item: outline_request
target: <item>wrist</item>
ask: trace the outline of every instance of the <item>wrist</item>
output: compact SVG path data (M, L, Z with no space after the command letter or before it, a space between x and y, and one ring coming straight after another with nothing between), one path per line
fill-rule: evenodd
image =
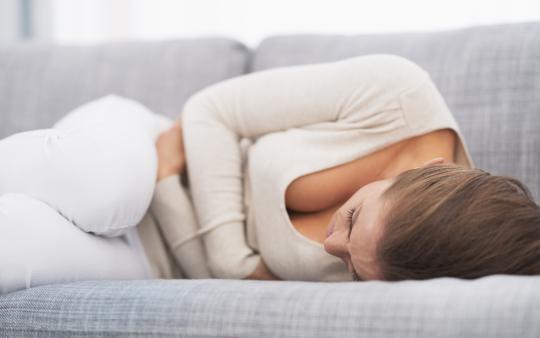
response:
M261 260L254 271L248 276L244 278L246 279L263 280L279 280L279 278L272 273L266 265L262 259Z
M173 176L180 175L180 172L181 171L170 168L166 168L168 169L162 169L158 170L157 177L157 182L158 182L166 178Z

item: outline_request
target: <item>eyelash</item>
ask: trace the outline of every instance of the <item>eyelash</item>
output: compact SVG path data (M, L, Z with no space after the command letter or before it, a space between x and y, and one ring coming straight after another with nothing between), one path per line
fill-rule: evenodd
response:
M363 280L359 278L355 271L353 271L352 276L353 281L361 281Z
M353 208L351 208L347 210L346 215L346 220L348 224L349 229L348 236L349 238L351 233L352 227L352 217L354 213L355 209Z
M352 217L355 211L355 208L351 208L347 210L346 215L346 221L348 222L349 230L348 234L348 238L350 238L351 233L352 229ZM353 268L352 277L353 281L364 281L357 275L356 270L355 272Z
M351 208L347 210L346 215L346 221L348 222L349 230L348 234L348 238L350 238L351 233L352 229L352 217L355 211L355 208ZM353 281L362 281L353 269L352 276Z

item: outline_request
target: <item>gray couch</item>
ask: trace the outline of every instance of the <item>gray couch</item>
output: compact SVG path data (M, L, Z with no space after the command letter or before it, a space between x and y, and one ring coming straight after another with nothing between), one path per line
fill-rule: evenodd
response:
M114 43L96 46L0 45L0 137L25 130L49 127L71 109L82 103L109 93L115 93L139 100L155 111L173 117L181 113L183 104L190 95L209 84L248 72L288 65L330 61L370 53L394 53L411 59L429 71L458 120L477 166L495 173L518 177L526 183L538 201L540 196L540 22L476 27L445 32L377 35L290 35L268 37L254 51L233 40L221 37L175 41ZM36 287L0 296L0 336L37 337L60 336L72 337L87 336L276 337L540 337L540 276L495 275L474 280L439 278L427 281L324 283L290 281L192 280L90 281Z

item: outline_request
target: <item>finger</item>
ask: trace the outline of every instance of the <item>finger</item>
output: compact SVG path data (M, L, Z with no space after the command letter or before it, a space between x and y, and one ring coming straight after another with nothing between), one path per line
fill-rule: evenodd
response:
M424 163L422 166L414 168L416 169L424 167L426 167L437 164L441 164L445 163L445 161L444 157L436 157Z
M442 157L436 157L424 163L423 166L429 166L431 165L444 163L445 159Z

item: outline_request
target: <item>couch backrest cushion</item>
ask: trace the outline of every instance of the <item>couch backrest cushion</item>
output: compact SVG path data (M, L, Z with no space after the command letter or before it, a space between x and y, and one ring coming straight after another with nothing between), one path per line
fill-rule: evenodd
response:
M256 50L250 70L255 71L284 66L317 62L326 62L371 53L391 53L406 57L417 63L429 72L452 110L462 130L476 166L494 173L513 176L523 180L532 191L538 202L540 198L540 23L523 23L488 26L481 26L451 31L423 33L369 35L299 35L270 37L262 41Z
M81 104L107 94L114 93L140 101L154 111L173 117L178 116L184 103L191 94L208 85L225 79L243 74L248 64L249 50L242 44L234 40L222 38L202 38L160 42L133 42L111 43L94 46L62 46L46 44L18 44L0 45L0 138L19 131L49 127L62 116L72 109Z

